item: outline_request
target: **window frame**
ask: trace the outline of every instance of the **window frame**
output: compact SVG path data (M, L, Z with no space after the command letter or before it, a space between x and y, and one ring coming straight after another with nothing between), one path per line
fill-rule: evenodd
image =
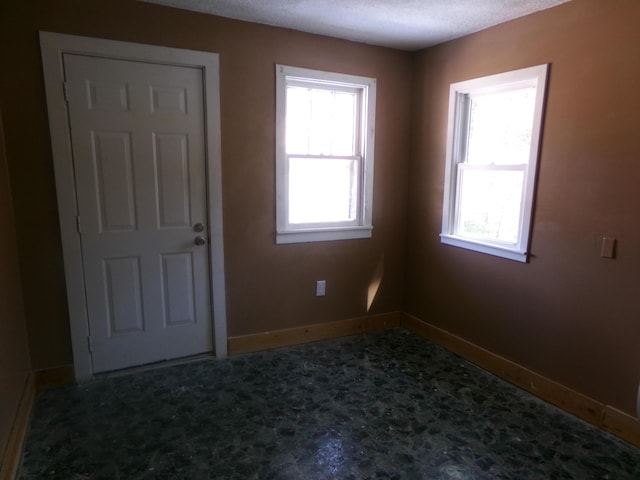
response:
M281 244L367 238L372 237L372 212L376 98L376 78L366 77L276 64L276 243ZM356 119L359 124L357 134L355 155L315 155L286 153L286 131L287 85L298 86L302 85L320 89L335 89L339 91L356 91L359 102ZM296 158L359 159L357 206L355 220L332 222L289 223L289 161L290 157Z
M451 84L449 98L446 161L445 167L442 230L440 235L441 243L522 262L528 262L532 217L544 110L549 64L544 64L468 80ZM524 86L535 86L536 93L528 163L512 165L472 165L466 164L469 129L470 96L475 94L496 93L513 90ZM517 242L513 243L467 236L456 232L459 203L461 193L460 184L463 170L468 168L488 170L524 170L523 189Z

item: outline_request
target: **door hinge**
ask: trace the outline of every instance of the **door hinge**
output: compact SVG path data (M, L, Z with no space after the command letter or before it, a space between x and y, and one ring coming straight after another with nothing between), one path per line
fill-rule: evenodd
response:
M78 233L82 233L81 228L80 216L78 214L76 217L76 221L77 231Z
M67 82L63 82L63 94L65 102L68 102L69 100L69 87Z
M89 352L92 353L92 347L91 336L87 336L87 340L88 348Z

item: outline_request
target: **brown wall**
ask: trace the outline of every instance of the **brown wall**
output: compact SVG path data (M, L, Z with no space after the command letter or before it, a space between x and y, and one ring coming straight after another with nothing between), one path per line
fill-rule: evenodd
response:
M2 120L0 114L0 465L2 460L16 412L30 371L28 346L17 258L17 249L10 187L5 153Z
M614 407L635 414L635 398L640 376L640 194L640 4L637 0L578 0L420 52L416 58L408 230L405 311L415 315ZM543 63L551 64L533 227L530 264L523 264L440 244L448 93L449 83ZM606 234L619 239L616 260L600 258L600 240Z
M0 10L0 46L3 62L0 93L5 115L8 160L14 194L20 265L22 274L33 367L37 369L72 363L57 208L37 30L66 33L216 52L220 54L225 258L229 334L233 336L367 315L367 291L380 259L384 258L384 279L370 313L388 312L401 309L404 268L404 235L410 137L410 94L413 58L408 53L161 7L130 0L83 0L37 1L3 0ZM377 77L377 121L373 223L373 239L275 246L274 112L276 63ZM327 297L315 298L315 280L327 280Z

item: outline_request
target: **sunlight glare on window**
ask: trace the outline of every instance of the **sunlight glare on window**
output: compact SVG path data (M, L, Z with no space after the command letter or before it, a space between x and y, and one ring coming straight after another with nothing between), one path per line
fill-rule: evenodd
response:
M289 162L289 221L293 224L352 221L356 216L358 193L357 189L358 167L357 161L350 159L329 159L317 158L313 159L290 157Z
M467 164L488 164L505 165L526 164L529 160L534 115L536 92L536 87L528 87L519 89L471 96L471 108L469 126L469 135L467 155Z
M455 233L482 239L489 239L509 243L516 243L518 238L522 194L524 175L524 171L495 171L463 169L461 173L461 191L459 207L458 231Z

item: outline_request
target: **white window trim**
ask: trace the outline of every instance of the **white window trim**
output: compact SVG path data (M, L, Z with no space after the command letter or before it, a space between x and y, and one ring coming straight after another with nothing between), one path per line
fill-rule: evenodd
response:
M376 98L376 80L372 78L282 65L276 65L276 243L280 244L370 238L372 234L372 211ZM361 115L363 127L360 140L362 153L357 217L355 221L312 225L294 225L288 223L288 156L286 152L286 89L288 82L295 84L305 83L317 86L323 83L352 88L359 91L362 98L362 110Z
M522 262L527 262L537 169L543 112L545 99L548 63L518 70L455 83L450 86L443 210L441 243ZM514 88L520 85L535 85L537 89L529 161L528 165L524 168L525 172L523 195L522 214L520 221L518 241L514 244L455 235L455 217L459 193L457 189L457 165L463 156L462 148L467 140L456 134L461 130L468 131L465 127L466 119L460 115L462 104L470 93L487 93Z

